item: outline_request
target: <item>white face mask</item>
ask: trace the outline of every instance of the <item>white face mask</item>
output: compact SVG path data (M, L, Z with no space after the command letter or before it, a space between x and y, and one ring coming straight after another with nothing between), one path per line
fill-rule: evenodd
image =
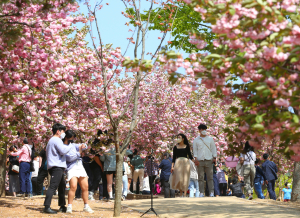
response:
M66 134L63 132L60 136L61 139L64 139Z
M202 136L203 135L207 135L207 131L206 130L202 130L204 131L201 131Z

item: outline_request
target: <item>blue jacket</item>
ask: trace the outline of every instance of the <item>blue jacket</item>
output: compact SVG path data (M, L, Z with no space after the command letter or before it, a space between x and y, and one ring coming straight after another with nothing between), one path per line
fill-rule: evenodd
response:
M256 170L254 181L254 183L259 183L259 182L267 180L267 179L264 173L260 167L259 166L255 166Z
M276 164L274 162L267 160L262 164L262 169L268 181L275 180L277 180L277 174L278 170Z
M170 181L169 180L169 179L171 172L172 162L172 158L168 158L170 159L163 159L159 166L159 167L161 170L160 180Z

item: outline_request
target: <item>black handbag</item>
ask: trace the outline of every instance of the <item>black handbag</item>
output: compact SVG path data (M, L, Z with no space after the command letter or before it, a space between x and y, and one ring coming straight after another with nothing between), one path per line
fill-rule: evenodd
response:
M34 172L35 170L33 162L31 160L30 165L30 172Z
M30 172L34 172L35 171L34 164L33 164L33 158L31 157L31 161L29 162L30 163ZM26 146L30 155L30 151L27 146ZM32 155L31 155L32 156Z

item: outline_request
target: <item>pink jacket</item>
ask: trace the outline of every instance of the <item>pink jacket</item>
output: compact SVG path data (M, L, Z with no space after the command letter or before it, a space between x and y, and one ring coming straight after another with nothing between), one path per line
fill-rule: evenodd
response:
M32 150L28 144L24 144L26 145L23 145L23 147L15 153L11 153L12 156L19 156L19 162L30 162L31 160L31 156L30 158Z

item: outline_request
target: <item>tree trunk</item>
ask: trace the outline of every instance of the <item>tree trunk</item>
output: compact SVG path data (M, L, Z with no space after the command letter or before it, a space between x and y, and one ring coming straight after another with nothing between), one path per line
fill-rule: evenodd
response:
M300 162L295 162L294 166L293 179L292 194L291 201L298 202L300 202Z
M114 217L119 217L121 212L121 205L122 189L122 185L123 167L123 155L121 154L117 155L116 156L116 168L115 193L114 211ZM126 186L125 188L127 188Z
M3 154L0 154L0 197L4 197L6 196L5 189L6 172L6 157L7 145L5 145L4 149Z

